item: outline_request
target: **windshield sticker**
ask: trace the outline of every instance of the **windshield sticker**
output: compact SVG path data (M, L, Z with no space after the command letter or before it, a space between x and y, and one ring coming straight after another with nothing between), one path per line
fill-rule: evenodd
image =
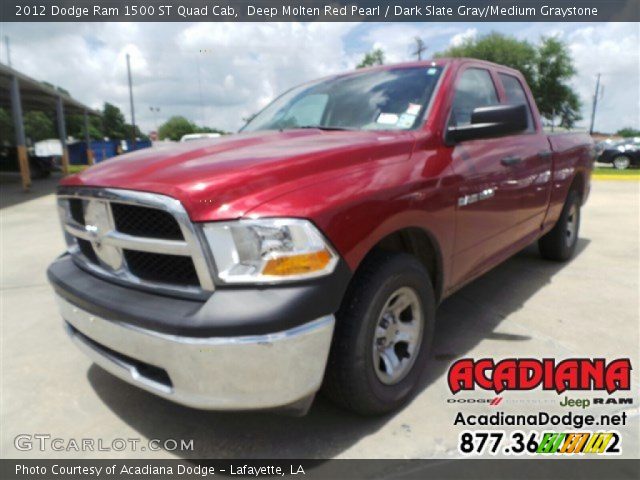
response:
M437 68L432 67L427 70L427 75L432 75L436 74L437 70Z
M395 125L398 121L399 118L397 114L391 113L380 113L380 114L377 119L376 122L380 124L391 125Z
M405 113L400 116L400 117L396 125L400 128L408 128L412 127L415 121L416 115L414 115L409 113Z
M409 103L409 104L406 110L406 113L412 115L416 116L419 113L421 106L420 104Z

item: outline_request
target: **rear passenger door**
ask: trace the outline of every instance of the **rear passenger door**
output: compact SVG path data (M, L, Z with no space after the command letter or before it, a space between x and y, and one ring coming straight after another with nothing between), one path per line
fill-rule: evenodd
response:
M535 124L531 103L521 80L513 74L505 72L498 72L498 77L502 86L503 96L503 103L514 104L524 104L528 112L528 127L526 131L504 138L512 151L513 158L517 160L512 166L509 176L514 184L518 186L520 208L518 221L524 233L532 232L539 229L544 218L549 199L551 183L552 156L547 137L539 126Z

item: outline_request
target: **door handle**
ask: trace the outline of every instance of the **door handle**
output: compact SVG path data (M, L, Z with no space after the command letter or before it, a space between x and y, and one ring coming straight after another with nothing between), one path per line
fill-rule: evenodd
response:
M542 159L547 159L551 157L552 155L552 151L548 150L544 150L539 152L538 153L538 157Z
M518 164L522 162L522 157L514 156L508 156L510 157L506 157L501 160L501 164L505 166L513 166Z

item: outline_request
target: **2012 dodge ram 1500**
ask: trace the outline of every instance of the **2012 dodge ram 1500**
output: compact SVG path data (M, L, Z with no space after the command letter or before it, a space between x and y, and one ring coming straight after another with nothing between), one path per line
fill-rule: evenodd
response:
M204 409L285 409L304 414L321 385L331 399L359 413L377 414L399 407L412 395L430 355L437 304L448 295L536 240L545 259L567 261L576 250L581 208L588 195L594 151L590 137L582 134L545 135L533 98L521 74L506 67L469 59L443 59L360 70L308 83L289 90L260 112L236 135L160 149L151 148L110 160L63 180L58 193L58 205L68 249L48 270L69 335L96 363L126 381L178 403Z

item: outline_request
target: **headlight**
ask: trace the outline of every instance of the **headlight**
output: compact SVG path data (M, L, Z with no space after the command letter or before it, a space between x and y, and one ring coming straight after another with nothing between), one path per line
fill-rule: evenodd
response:
M327 275L333 271L338 261L338 256L313 224L306 220L294 219L261 219L208 223L202 228L214 258L219 278L226 283L270 283L304 279Z

